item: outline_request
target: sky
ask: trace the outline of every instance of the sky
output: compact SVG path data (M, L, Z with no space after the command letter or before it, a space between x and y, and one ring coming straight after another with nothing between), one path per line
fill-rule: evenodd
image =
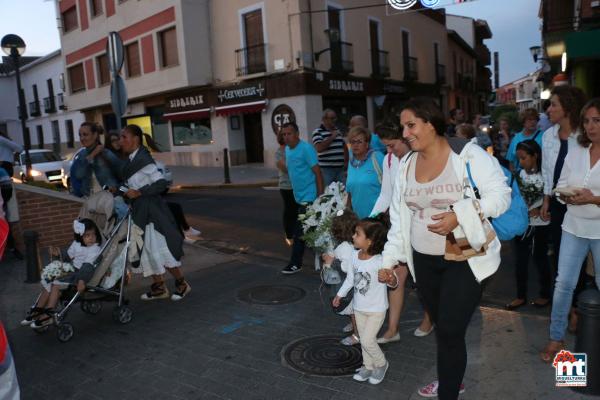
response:
M500 54L500 83L505 84L536 70L536 66L533 61L528 48L540 44L541 38L539 29L540 21L537 16L540 0L474 0L466 3L452 4L456 0L440 0L440 5L445 7L447 13L487 20L494 37L485 42L492 53L497 50ZM26 56L39 56L47 54L59 48L60 44L55 13L55 4L53 0L0 0L0 7L5 15L0 26L0 38L9 33L15 33L22 37L27 46ZM364 0L365 4L384 2L382 0Z

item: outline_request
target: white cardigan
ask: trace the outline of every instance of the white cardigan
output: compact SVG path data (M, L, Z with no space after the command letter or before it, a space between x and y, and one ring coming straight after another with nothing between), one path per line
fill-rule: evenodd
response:
M452 164L457 177L462 177L461 182L468 180L466 172L466 162L469 162L472 176L479 190L481 198L479 202L481 211L486 218L499 216L509 208L511 200L511 190L506 182L506 178L499 165L498 161L478 146L468 143L463 149L459 155L451 151L450 155ZM396 176L392 203L390 209L391 228L388 234L388 239L383 252L383 268L390 268L399 263L406 263L414 279L415 277L412 254L413 250L410 242L411 221L413 214L406 204L404 197L404 190L407 180L407 162L411 152L400 161L400 167ZM495 273L500 263L500 241L496 237L489 246L485 255L470 258L468 262L476 279L479 282ZM469 189L466 195L474 199L476 195ZM465 231L469 227L462 226Z
M393 153L389 153L384 157L381 190L379 196L372 210L370 215L375 215L387 211L391 203L393 194L393 190L395 183L395 177L400 164L400 160Z

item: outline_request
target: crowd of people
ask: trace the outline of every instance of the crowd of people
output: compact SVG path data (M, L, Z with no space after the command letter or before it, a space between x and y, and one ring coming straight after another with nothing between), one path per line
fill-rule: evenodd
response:
M479 303L485 283L500 267L500 245L509 247L515 259L516 298L505 306L512 311L527 304L528 268L531 254L538 271L540 292L531 304L537 307L551 307L550 340L540 353L541 359L549 363L564 346L564 332L576 330L575 293L587 285L600 285L600 166L600 98L587 102L581 89L569 86L557 86L541 114L533 107L520 112L521 131L513 134L508 117L502 116L494 127L482 126L478 115L467 125L463 111L453 108L447 120L432 99L414 99L407 102L399 115L399 127L380 125L370 132L366 119L359 115L352 117L347 136L342 138L333 109L324 110L321 126L312 133L312 144L301 140L296 123L286 123L278 136L280 146L277 156L284 210L285 239L293 247L290 259L282 274L301 272L304 247L302 226L297 217L333 180L345 183L348 196L346 209L334 217L331 228L336 247L332 254L322 255L327 266L337 258L346 277L333 302L334 309L352 318L343 331L351 333L341 343L362 346L363 366L354 376L355 380L377 384L383 380L389 365L378 344L400 341L399 326L404 298L404 287L409 274L415 282L424 311L423 320L413 335L421 337L435 331L437 342L437 380L419 390L420 396L454 400L464 389L463 381L467 360L465 334L471 318ZM527 208L522 215L525 232L501 243L490 221L504 215L514 202L515 196L521 197ZM378 336L388 312L388 327ZM554 253L557 266L550 261Z

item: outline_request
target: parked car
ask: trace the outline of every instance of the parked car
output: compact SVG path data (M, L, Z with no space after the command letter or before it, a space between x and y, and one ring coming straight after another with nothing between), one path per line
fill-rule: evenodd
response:
M70 172L73 161L76 155L80 152L84 150L84 148L81 148L69 156L63 161L61 170L60 171L60 175L62 184L70 193L71 191ZM170 170L165 166L165 164L157 160L156 163L157 167L167 182L170 189L173 182L172 178L172 174Z
M31 163L31 176L32 180L60 184L62 160L57 154L50 150L42 149L33 149L29 151ZM26 173L25 152L21 152L18 157L15 164L15 175L24 182L28 179Z

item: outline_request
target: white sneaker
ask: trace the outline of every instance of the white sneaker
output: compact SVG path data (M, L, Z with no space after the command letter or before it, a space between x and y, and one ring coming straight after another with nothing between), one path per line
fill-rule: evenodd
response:
M353 332L353 327L352 323L349 323L341 330L345 333L349 333Z
M369 380L372 375L373 371L369 370L365 367L363 366L357 370L356 374L353 375L353 379L360 382L365 382L365 381Z
M382 382L389 367L389 361L388 363L387 360L385 365L379 368L375 368L372 373L368 380L370 384L376 385Z
M188 228L190 229L184 231L185 236L199 236L201 235L201 231L197 230L192 227Z

